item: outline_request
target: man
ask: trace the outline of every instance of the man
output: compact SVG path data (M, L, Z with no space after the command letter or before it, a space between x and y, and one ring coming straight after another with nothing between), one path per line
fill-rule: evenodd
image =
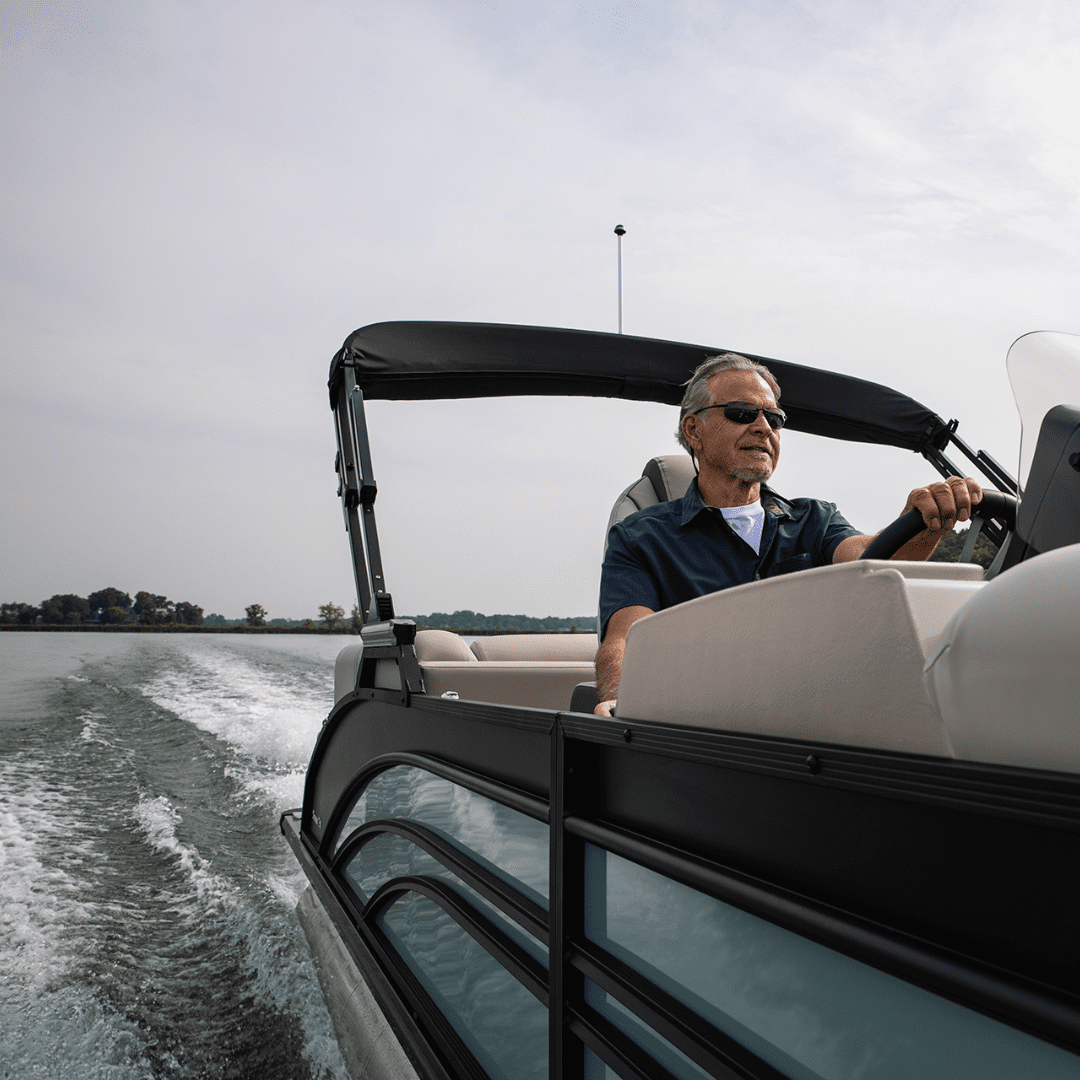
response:
M598 715L613 715L627 633L634 622L653 612L714 591L787 572L858 559L874 537L859 534L830 503L807 499L784 500L765 485L778 463L784 414L779 408L780 386L765 366L731 353L707 359L691 376L682 405L677 439L694 458L699 474L681 499L645 508L611 527L602 573L600 607L602 643L596 657ZM897 559L925 560L957 522L969 520L971 507L982 499L982 490L973 479L952 478L910 491L903 513L918 508L927 528L892 556Z

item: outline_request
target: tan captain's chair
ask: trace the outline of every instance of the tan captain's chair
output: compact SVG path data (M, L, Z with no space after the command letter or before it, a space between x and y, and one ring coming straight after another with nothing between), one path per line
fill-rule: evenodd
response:
M693 461L687 453L654 457L646 464L640 477L631 484L619 495L608 519L607 529L640 509L682 497L695 475Z
M681 453L654 457L647 462L640 477L630 484L617 498L608 519L604 541L604 553L607 548L607 536L613 525L645 507L680 498L684 495L695 475L693 460L688 454ZM601 632L599 613L597 619L597 634Z
M681 453L654 457L647 462L640 477L632 482L617 498L609 516L605 532L604 549L606 554L608 532L614 524L643 508L683 497L695 475L694 463L688 454ZM570 705L573 711L591 712L596 703L595 681L580 683L574 690ZM601 629L599 612L596 620L598 640Z

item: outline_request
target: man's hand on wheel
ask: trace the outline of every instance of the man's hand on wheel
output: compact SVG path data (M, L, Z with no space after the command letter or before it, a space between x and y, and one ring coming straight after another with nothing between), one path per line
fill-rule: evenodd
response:
M612 717L614 709L616 705L616 700L612 699L607 701L600 702L594 709L594 714L599 716Z
M903 513L916 509L922 514L925 525L931 535L927 538L936 542L944 534L952 531L956 524L970 519L972 507L982 501L982 489L976 481L970 478L954 477L947 480L912 490L909 494Z

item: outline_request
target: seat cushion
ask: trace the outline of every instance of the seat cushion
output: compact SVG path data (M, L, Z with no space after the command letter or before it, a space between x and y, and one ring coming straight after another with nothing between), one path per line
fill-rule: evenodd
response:
M542 634L496 635L477 638L469 648L479 661L577 661L590 662L594 660L598 646L596 634Z
M477 658L459 635L448 631L436 630L418 630L415 639L415 648L418 661L422 664L427 661L452 661L475 662Z
M471 664L434 661L421 666L428 695L438 697L450 690L462 699L514 706L560 710L568 709L576 685L594 677L595 670L592 662L576 661L523 661L489 661Z
M970 760L1080 773L1080 543L1042 554L1001 573L956 612L941 634L924 670L927 692L938 709L957 756Z

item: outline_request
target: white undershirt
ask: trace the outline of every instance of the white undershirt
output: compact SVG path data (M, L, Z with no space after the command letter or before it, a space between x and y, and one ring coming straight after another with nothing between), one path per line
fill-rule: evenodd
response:
M759 555L765 514L760 499L751 504L737 507L718 507L732 529Z

